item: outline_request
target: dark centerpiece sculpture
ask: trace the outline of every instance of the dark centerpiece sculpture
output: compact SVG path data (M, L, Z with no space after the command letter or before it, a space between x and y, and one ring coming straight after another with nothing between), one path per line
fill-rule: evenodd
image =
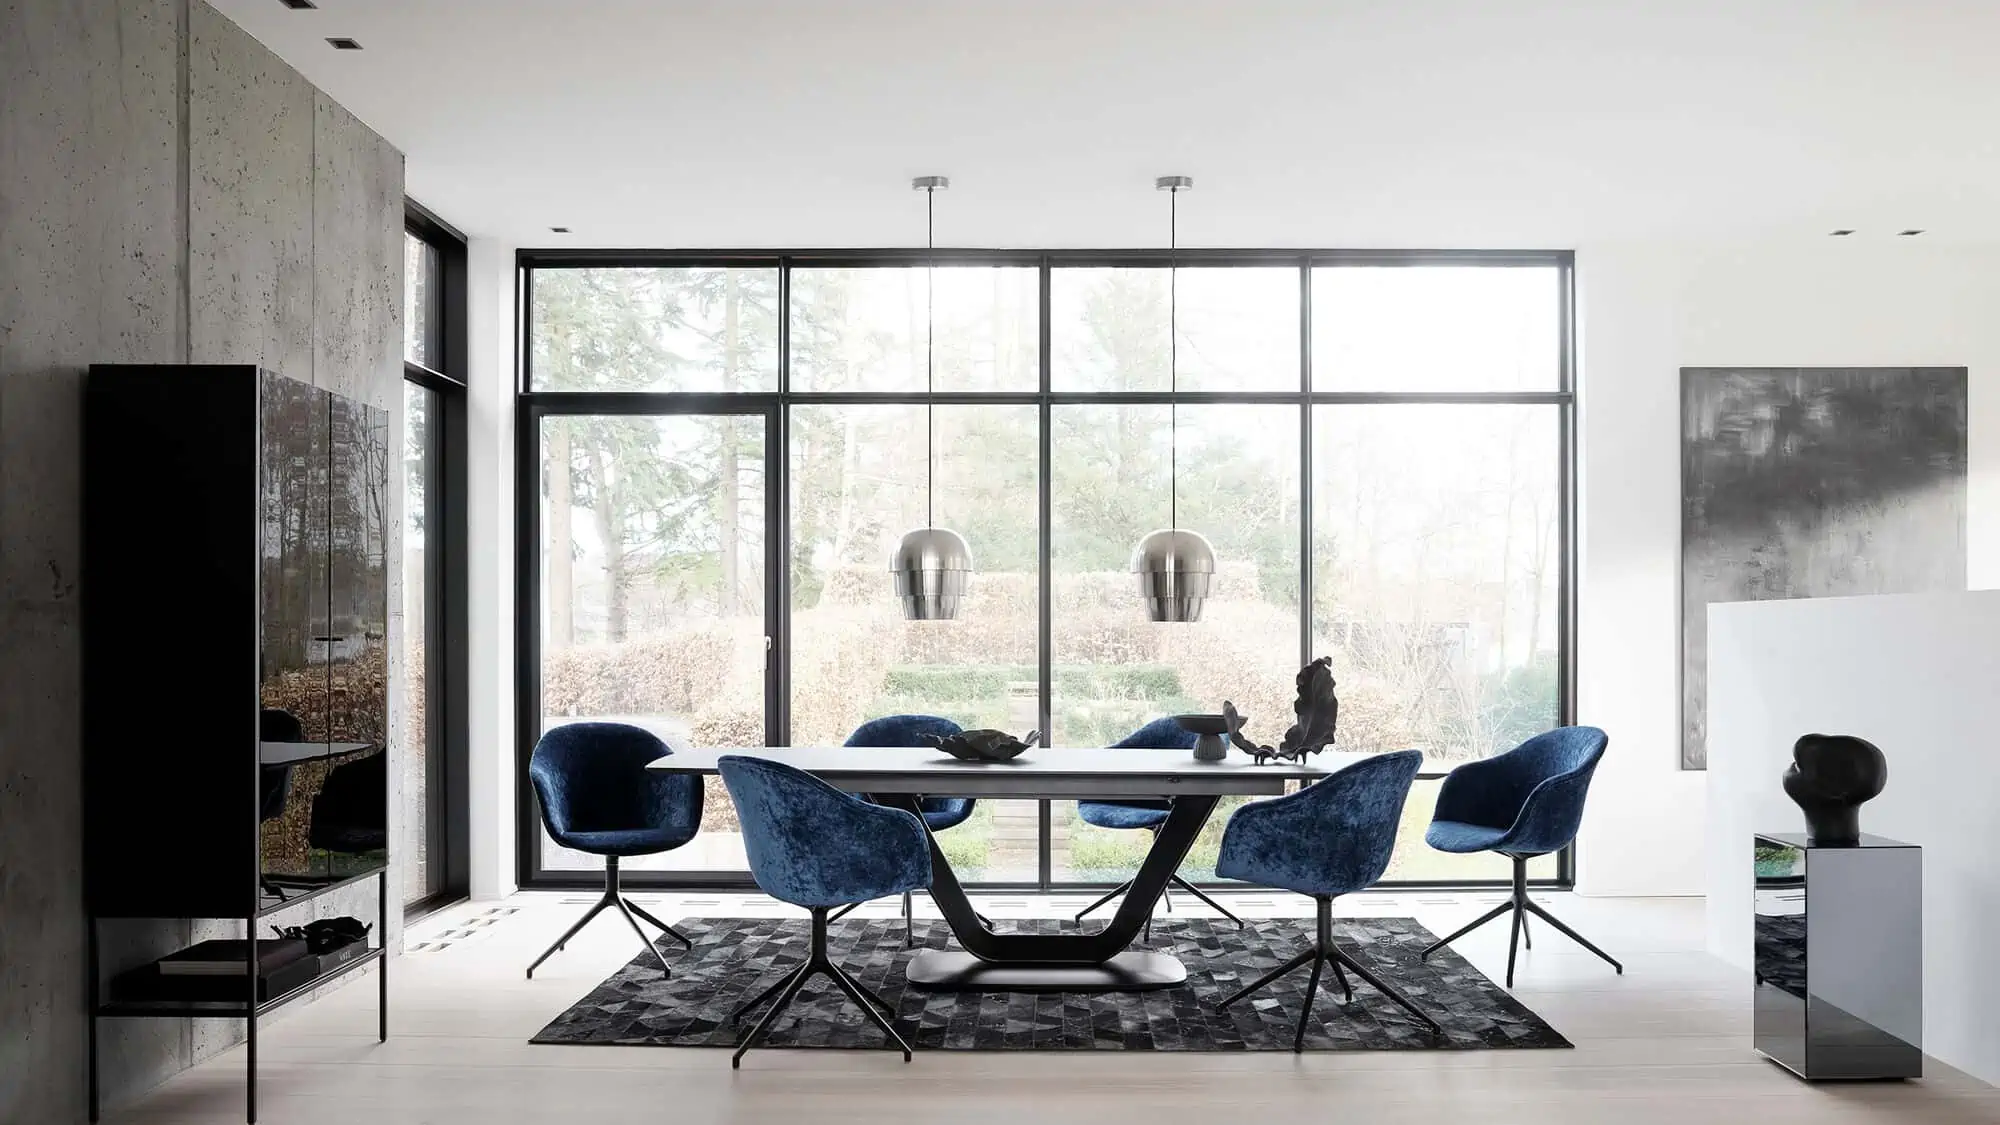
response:
M1883 792L1887 776L1887 761L1881 750L1866 740L1852 736L1809 734L1798 739L1794 748L1794 763L1783 776L1783 789L1806 815L1808 843L1816 847L1851 847L1860 844L1859 806Z
M1017 739L1003 731L991 729L974 729L943 737L931 733L923 736L932 744L957 759L976 762L1006 762L1018 757L1039 740L1040 731L1032 731L1025 738Z
M1183 729L1198 736L1193 751L1194 759L1202 761L1220 761L1226 759L1228 747L1225 737L1240 729L1243 720L1238 716L1211 714L1183 714L1173 716L1175 722Z
M1245 720L1235 710L1233 703L1226 701L1223 709L1231 741L1261 764L1272 759L1301 761L1311 754L1321 752L1334 742L1338 711L1338 704L1330 657L1320 657L1304 667L1296 677L1297 693L1294 708L1297 720L1286 732L1278 746L1259 745L1242 733L1241 728Z

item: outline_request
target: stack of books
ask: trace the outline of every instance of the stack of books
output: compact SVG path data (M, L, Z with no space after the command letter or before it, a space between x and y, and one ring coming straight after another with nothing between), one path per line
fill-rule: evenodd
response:
M202 942L119 977L115 994L126 1001L198 1001L240 1002L245 999L252 949L245 939L219 939ZM321 971L321 957L309 955L305 941L294 938L268 938L256 940L257 996L261 1003L311 982Z

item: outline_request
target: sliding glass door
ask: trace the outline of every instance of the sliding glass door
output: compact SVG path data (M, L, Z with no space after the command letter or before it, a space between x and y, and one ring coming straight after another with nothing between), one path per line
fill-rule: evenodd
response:
M614 720L650 729L670 746L769 744L768 506L766 493L772 429L768 411L741 413L553 414L538 417L540 729L575 721ZM746 864L732 808L718 780L710 777L701 833L691 845L667 854L629 859L626 870L741 874ZM602 858L564 849L542 834L540 865L550 872L601 869Z

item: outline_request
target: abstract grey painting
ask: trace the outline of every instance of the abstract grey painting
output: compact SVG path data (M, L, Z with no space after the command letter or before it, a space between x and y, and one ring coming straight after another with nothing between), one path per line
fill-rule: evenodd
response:
M1955 590L1966 589L1967 372L1965 368L1683 368L1682 373L1682 766L1705 769L1706 606L1716 602Z

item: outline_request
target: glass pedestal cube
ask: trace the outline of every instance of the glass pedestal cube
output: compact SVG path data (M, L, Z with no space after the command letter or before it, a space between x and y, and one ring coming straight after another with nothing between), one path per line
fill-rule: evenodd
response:
M1922 1075L1923 966L1922 941L1922 850L1917 846L1868 835L1853 847L1811 847L1802 834L1761 834L1755 837L1754 983L1754 1042L1758 1051L1806 1080L1915 1078Z

